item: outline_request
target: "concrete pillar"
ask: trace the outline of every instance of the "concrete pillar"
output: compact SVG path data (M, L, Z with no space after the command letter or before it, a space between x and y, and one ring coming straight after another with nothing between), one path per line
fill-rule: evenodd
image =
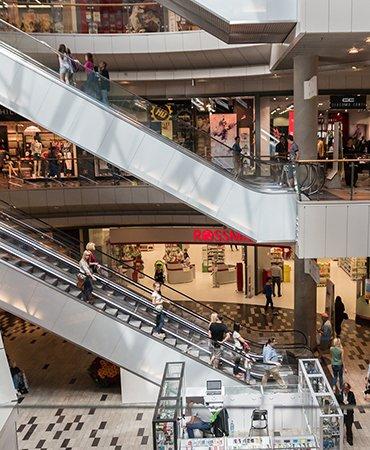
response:
M294 138L299 147L300 155L300 159L316 159L317 153L317 117L318 113L317 96L308 100L304 100L304 82L310 80L313 76L317 75L318 65L318 56L296 56L294 59Z
M270 140L269 136L270 130L270 125L271 111L270 102L271 102L269 97L262 97L260 100L260 130L256 131L260 133L260 156L265 157L270 155ZM270 166L267 164L262 166L261 175L264 176L270 176Z
M317 159L317 143L318 113L317 96L307 100L304 99L304 82L310 80L313 76L317 75L318 65L318 56L302 56L294 57L294 138L299 148L299 159ZM304 273L304 260L295 258L294 295L294 319L295 329L299 330L305 333L308 339L311 348L315 347L316 343L316 315L317 293L316 284L310 275Z
M307 337L308 341L308 345L313 349L316 345L316 328L317 290L316 283L310 275L304 272L304 259L300 259L296 257L295 259L294 272L294 328L304 333ZM301 340L297 340L298 343Z

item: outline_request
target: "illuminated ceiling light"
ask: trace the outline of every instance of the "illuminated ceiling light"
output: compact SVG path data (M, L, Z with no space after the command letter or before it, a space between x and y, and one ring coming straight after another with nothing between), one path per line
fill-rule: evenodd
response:
M273 99L275 102L277 100L275 96Z
M368 37L367 37L365 41L366 43L370 43L370 36Z
M125 85L131 84L130 83L130 82L125 80L125 81L120 82Z
M319 104L318 102L318 106L323 106L323 103L320 102Z
M196 81L199 83L205 83L208 81L204 79L200 79Z
M285 100L289 100L289 97L286 97Z
M358 69L357 66L352 66L353 71L354 70L357 70Z
M360 49L354 46L348 50L348 54L358 54L360 50Z

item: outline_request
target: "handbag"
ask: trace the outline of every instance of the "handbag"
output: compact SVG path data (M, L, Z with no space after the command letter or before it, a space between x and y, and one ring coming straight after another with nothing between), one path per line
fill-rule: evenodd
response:
M85 276L81 274L78 274L77 277L76 287L81 290L83 289L85 278Z

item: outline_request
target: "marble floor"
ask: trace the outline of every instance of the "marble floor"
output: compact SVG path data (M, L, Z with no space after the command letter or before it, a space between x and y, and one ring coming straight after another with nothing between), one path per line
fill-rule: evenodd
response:
M30 387L29 392L20 403L18 408L17 433L19 450L45 449L50 450L63 448L77 450L92 448L119 450L130 449L152 449L151 424L153 413L153 407L122 407L120 388L102 388L96 385L86 370L96 356L71 344L39 327L5 313L0 312L0 323L8 356L25 372Z
M95 448L121 450L126 449L152 449L151 423L153 408L138 407L126 408L120 405L121 397L119 388L106 389L98 387L89 376L87 369L95 356L84 350L73 345L37 326L33 325L4 312L0 312L0 326L3 332L4 341L8 354L26 373L29 381L30 391L19 404L19 414L17 422L18 450L51 449L75 449ZM363 396L364 380L370 355L370 329L348 320L343 325L342 338L346 354L347 370L344 378L352 385L357 401L354 428L354 450L367 450L370 439L370 402L366 402ZM227 313L236 320L252 322L262 328L276 331L292 326L293 312L289 309L279 308L277 316L266 322L262 307L257 305L248 307L238 304L211 303L222 312L227 308ZM330 376L330 368L328 358L324 357L327 372ZM352 448L345 444L344 449Z

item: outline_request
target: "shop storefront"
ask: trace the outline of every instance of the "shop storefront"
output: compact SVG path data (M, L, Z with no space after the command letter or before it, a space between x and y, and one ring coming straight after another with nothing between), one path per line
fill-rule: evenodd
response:
M77 147L73 144L61 137L20 116L7 108L0 106L0 169L5 177L4 179L13 180L32 181L36 182L52 178L65 181L74 179L81 176L91 180L97 180L112 176L113 168L104 161ZM118 170L119 176L129 176L129 174Z
M150 0L101 0L94 2L86 0L78 0L74 2L64 2L54 1L41 3L36 0L26 1L11 0L0 5L0 17L28 33L107 33L111 34L118 33L149 33L167 31L186 31L198 29L196 26L154 1Z

